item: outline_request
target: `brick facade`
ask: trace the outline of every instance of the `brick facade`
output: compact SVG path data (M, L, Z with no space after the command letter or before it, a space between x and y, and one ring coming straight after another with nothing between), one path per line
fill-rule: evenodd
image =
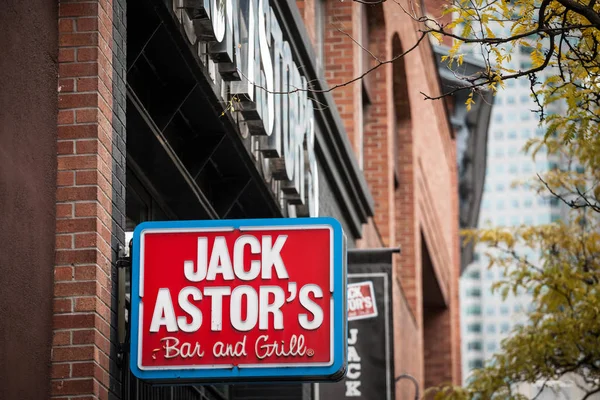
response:
M114 379L114 334L114 263L119 236L123 240L123 230L114 229L124 223L124 120L123 91L116 97L113 56L120 49L115 44L113 33L113 1L60 1L59 6L59 36L58 155L56 243L56 255L54 273L54 329L52 353L52 396L56 398L107 399L112 385L119 380ZM122 80L125 65L119 65ZM115 118L120 110L123 119Z
M333 94L358 158L362 160L363 169L375 201L375 217L364 229L360 247L400 246L403 252L397 259L395 296L396 374L409 373L417 377L423 387L449 382L460 383L460 345L458 311L458 279L459 269L457 168L455 154L455 143L444 102L425 101L420 93L439 94L440 90L434 57L428 42L423 41L421 46L396 62L381 66L365 78L336 89ZM330 86L340 85L359 76L368 68L377 65L376 56L381 60L388 60L412 47L418 39L418 26L394 1L375 6L364 6L355 2L343 2L328 0L326 9L325 74ZM309 32L314 32L314 12L316 0L297 1L304 16ZM413 399L410 382L399 382L397 399ZM364 102L363 89L368 93L369 102ZM361 57L367 57L367 63L361 62Z
M330 86L343 85L333 91L334 99L375 201L375 217L365 225L359 247L402 247L402 254L396 258L394 297L396 374L409 373L417 377L423 387L448 381L460 383L460 368L458 310L458 276L459 270L457 176L454 140L443 102L425 102L420 92L436 95L440 91L433 54L427 42L397 62L381 66L365 78L346 84L378 63L371 55L386 61L411 47L418 39L417 26L394 1L370 7L351 1L326 0L324 72ZM54 305L52 363L52 396L56 398L105 399L120 391L116 364L115 313L115 262L125 224L125 0L75 1L62 0L59 4L59 70L56 223L56 257L54 269ZM315 0L297 0L311 39L315 40ZM397 387L397 399L413 399L410 383L400 382ZM439 287L439 293L430 292L432 279Z

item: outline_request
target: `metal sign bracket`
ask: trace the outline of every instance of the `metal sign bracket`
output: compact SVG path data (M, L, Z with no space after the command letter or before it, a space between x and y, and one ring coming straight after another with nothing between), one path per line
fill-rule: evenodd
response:
M122 368L125 353L129 351L129 331L130 301L127 297L128 293L130 296L130 288L127 287L127 277L131 272L131 247L132 243L130 242L128 247L120 246L116 263L117 271L118 295L118 338L117 361L118 365Z

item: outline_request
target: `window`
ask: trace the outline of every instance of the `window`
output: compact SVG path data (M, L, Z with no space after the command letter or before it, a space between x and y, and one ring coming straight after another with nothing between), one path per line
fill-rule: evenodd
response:
M481 325L482 324L478 323L467 324L467 331L470 333L481 333Z
M517 155L517 150L516 146L510 146L508 150L508 155L512 157L513 156ZM514 133L516 139L516 130Z
M486 314L487 316L491 316L495 315L495 307L493 306L488 306L486 309ZM492 278L493 280L493 275L492 271L488 271L488 272L492 273ZM488 327L488 332L489 330L489 325Z
M496 333L496 326L493 324L488 324L486 328L487 333L492 334Z
M507 99L507 104L515 104L516 102L515 97L513 96L508 96Z
M523 103L529 103L530 101L529 96L525 94L524 94L520 96L520 102Z
M524 111L522 111L520 117L521 121L525 121L529 120L531 116L531 112L528 110Z
M513 122L517 120L517 116L516 113L512 112L514 113L509 113L507 117L507 120Z
M474 252L473 257L473 261L479 261L480 259L480 254L478 252Z
M520 54L526 55L530 55L533 51L533 48L529 46L519 46L519 50Z
M500 192L504 191L505 187L504 183L500 182L496 184L496 191Z
M496 343L494 342L488 342L486 348L487 346L487 351L492 352L496 351L497 347Z
M583 174L585 172L584 167L580 166L577 166L576 168L576 172L579 174Z
M499 113L497 113L494 117L494 121L499 123L503 122L503 115Z
M560 215L556 214L552 214L551 217L551 222L557 222L561 220L561 219Z
M472 279L480 279L480 272L478 271L470 271L467 276Z
M478 369L483 368L483 360L479 359L469 360L468 365L469 369Z
M482 207L484 210L488 210L490 207L490 200L488 199L484 199L482 203Z
M497 219L497 223L496 225L501 227L506 226L506 218L503 216L498 216Z
M511 207L514 208L519 208L519 200L517 199L512 199L511 202Z
M520 304L515 304L513 307L513 311L516 313L518 313L522 311L522 308Z
M487 271L486 272L486 279L491 280L495 279L494 278L494 274L493 271L489 270Z
M495 156L500 158L504 156L504 149L501 147L497 147L495 150Z
M524 224L527 225L533 225L534 221L532 216L530 215L528 215L524 217Z
M503 131L495 131L494 134L494 139L499 140L503 139L504 138L504 134Z
M529 162L528 162L522 165L522 171L525 173L531 173L533 171L533 167L531 163Z
M519 83L521 87L525 87L529 86L529 80L525 78L519 80ZM529 65L531 68L531 63L529 62L521 62L521 67L523 67L523 65Z
M483 346L481 341L470 341L472 342L468 342L467 346L468 350L481 351Z
M511 225L514 226L518 226L520 223L520 218L517 216L512 216L511 219Z
M497 210L501 210L504 209L504 200L502 199L498 199L496 203L496 208Z
M545 134L546 133L545 128L541 127L537 127L539 128L536 128L536 136L541 137L543 137Z
M513 164L515 163L511 164L510 163L509 169L509 173L514 174L518 173L518 168L517 164Z
M509 139L515 139L517 138L517 134L516 130L510 130L507 135Z
M530 138L531 136L531 130L527 128L521 131L521 138L526 139Z
M478 305L471 305L467 307L466 307L465 311L467 315L474 316L480 316L481 314L481 307Z
M503 174L504 172L504 166L503 164L499 164L495 166L495 173L498 174Z
M523 202L523 206L526 208L531 208L533 205L533 200L530 198L526 198Z
M500 308L500 313L502 316L506 316L509 315L509 307L505 305L502 305Z
M512 78L511 80L508 80L508 82L506 84L507 87L510 88L511 88L515 87L515 82Z
M481 297L481 289L476 287L472 288L470 288L466 290L466 295L469 297ZM481 311L479 308L479 313L480 315ZM481 308L478 306L477 306L477 307Z
M507 333L510 331L510 327L509 323L502 323L500 327L500 333L506 334Z
M503 100L502 96L496 96L494 101L494 105L502 105L503 101Z

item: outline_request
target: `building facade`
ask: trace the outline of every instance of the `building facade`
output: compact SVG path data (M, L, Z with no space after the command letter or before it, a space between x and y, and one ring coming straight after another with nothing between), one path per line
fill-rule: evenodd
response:
M411 374L424 387L461 380L458 286L460 263L456 140L444 102L423 102L420 91L437 95L442 91L432 48L427 41L394 63L385 62L411 48L419 39L416 23L391 1L370 7L358 2L318 1L224 1L136 0L31 2L5 1L0 8L1 43L5 52L0 62L0 76L6 87L0 93L0 218L3 228L0 255L3 289L0 293L0 331L4 340L0 350L0 398L5 399L270 399L318 399L318 390L311 384L224 385L153 387L132 377L127 367L126 339L120 318L119 289L127 288L128 277L119 282L131 230L145 220L269 218L324 215L338 218L345 230L350 248L402 248L394 260L394 360L396 375ZM400 381L396 387L396 399L414 398L411 382Z

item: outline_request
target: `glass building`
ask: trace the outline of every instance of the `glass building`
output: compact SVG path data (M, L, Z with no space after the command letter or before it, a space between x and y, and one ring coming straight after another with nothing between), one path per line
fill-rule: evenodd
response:
M533 160L530 153L524 153L523 148L530 139L543 136L546 131L540 126L535 104L531 96L530 83L526 76L520 79L506 82L506 88L496 94L488 135L486 176L478 227L508 227L545 224L559 220L561 216L561 208L556 200L540 195L523 183L558 166L558 162L541 150ZM502 339L508 337L515 326L526 322L526 313L531 307L530 296L526 293L520 293L503 301L499 293L492 293L491 286L503 278L505 271L498 267L488 268L489 260L487 256L491 250L479 244L475 250L473 261L466 269L461 278L460 286L462 354L462 379L467 381L472 370L483 366L492 355L499 350ZM515 51L508 68L525 68L530 59L527 51ZM521 253L534 262L537 257L536 251L529 249L521 249Z

